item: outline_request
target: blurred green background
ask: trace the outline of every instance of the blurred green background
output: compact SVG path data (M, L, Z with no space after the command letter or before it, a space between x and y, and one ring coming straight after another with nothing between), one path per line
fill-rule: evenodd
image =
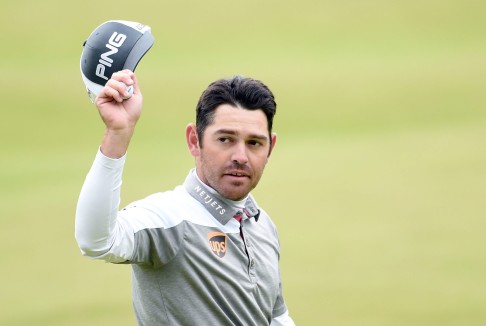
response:
M486 187L486 91L486 2L478 0L438 0L244 1L34 1L1 2L1 32L0 205L0 325L135 325L130 292L130 268L92 261L81 256L74 239L74 214L78 194L104 132L98 114L86 95L78 68L83 42L96 26L109 19L135 20L150 25L157 42L136 69L144 94L144 112L131 146L125 172L122 204L179 185L193 164L184 141L185 124L194 120L196 102L203 89L214 79L240 74L263 80L274 91L279 105L274 127L280 139L255 196L275 220L281 235L284 291L290 313L298 325L486 325Z

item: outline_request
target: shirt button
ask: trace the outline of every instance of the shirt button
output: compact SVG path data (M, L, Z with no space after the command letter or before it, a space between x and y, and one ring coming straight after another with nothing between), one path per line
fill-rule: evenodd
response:
M255 264L253 258L250 262L250 267L253 268Z

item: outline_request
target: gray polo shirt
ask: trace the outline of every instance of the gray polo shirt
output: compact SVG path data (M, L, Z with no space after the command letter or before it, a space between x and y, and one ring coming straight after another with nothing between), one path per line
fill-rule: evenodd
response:
M279 243L276 228L267 214L257 206L251 194L242 207L235 206L199 181L194 171L190 172L184 183L173 190L155 194L131 204L118 212L119 194L123 164L98 154L81 192L76 219L76 237L84 255L116 263L132 263L133 304L139 325L270 325L273 318L286 314L287 309L283 299L279 267ZM239 222L232 217L236 214L242 214L241 231ZM105 209L107 216L100 219L98 211ZM102 193L110 191L111 195L107 196ZM93 209L98 205L106 208ZM99 196L108 198L100 200Z

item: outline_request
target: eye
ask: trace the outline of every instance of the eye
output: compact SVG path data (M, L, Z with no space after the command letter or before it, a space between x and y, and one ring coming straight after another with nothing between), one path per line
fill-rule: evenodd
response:
M228 143L230 141L229 137L219 137L218 140L219 142L224 143Z
M255 147L262 146L262 143L260 141L256 140L250 140L249 139L248 144L251 146Z

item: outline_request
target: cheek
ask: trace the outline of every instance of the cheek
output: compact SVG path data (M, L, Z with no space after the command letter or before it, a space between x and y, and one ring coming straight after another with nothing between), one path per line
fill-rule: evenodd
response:
M267 154L262 152L255 155L253 156L251 160L251 163L252 161L254 167L260 170L263 170L268 161L268 155L265 155Z
M200 156L201 160L201 168L204 170L207 177L213 177L217 175L219 170L220 169L224 162L221 161L221 155L217 153L209 151L203 151Z

